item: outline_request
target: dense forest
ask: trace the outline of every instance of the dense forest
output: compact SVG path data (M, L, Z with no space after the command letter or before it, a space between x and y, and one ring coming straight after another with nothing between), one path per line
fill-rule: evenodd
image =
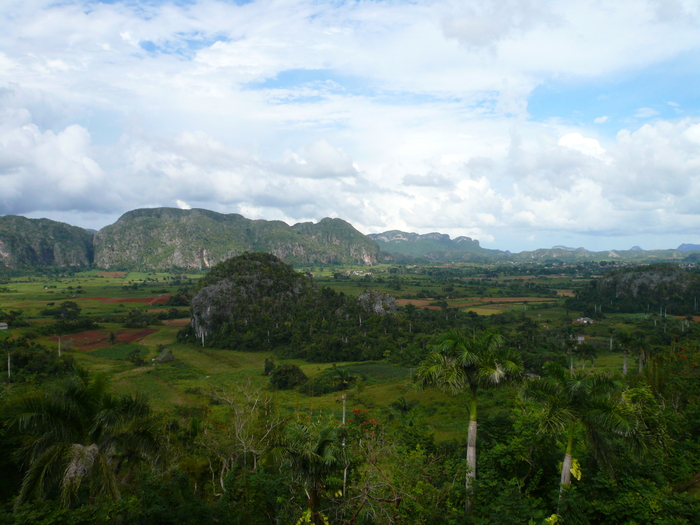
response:
M670 266L617 270L582 285L568 300L561 320L523 308L486 316L451 306L452 296L471 294L480 287L490 295L494 277L435 269L446 302L426 309L410 303L401 306L384 291L359 288L357 295L334 290L266 254L245 254L218 265L191 289L181 288L168 302L190 297L193 323L180 330L177 343L209 360L265 352L255 380L195 393L206 403L184 403L158 410L141 392L120 390L107 374L83 368L79 353L59 354L40 341L42 334L68 333L72 323L128 323L136 315L86 314L74 300L59 302L42 312L45 321L22 329L24 335L0 338L4 377L11 376L0 392L0 523L15 524L216 524L326 523L331 524L552 524L700 523L700 384L698 331L693 315L694 275ZM393 374L404 374L405 381L380 403L364 396L369 384L379 389ZM662 304L665 310L604 321L634 304L630 297ZM289 406L285 392L334 404L334 410L299 410ZM552 295L546 285L502 281L503 297L511 290L534 289L544 298ZM127 373L162 374L133 351ZM169 371L173 387L193 373L177 360ZM599 324L576 324L576 316L590 311L589 301ZM411 274L388 273L395 286L406 287ZM20 310L2 309L0 319L24 320ZM318 362L320 372L309 378L300 365ZM166 308L142 322L152 327ZM380 370L385 380L372 379L372 370Z

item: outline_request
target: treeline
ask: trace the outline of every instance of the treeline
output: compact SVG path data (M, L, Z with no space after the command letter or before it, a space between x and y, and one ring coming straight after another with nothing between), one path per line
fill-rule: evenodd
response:
M578 310L590 317L596 317L605 313L657 313L661 315L692 315L700 309L700 273L687 271L676 265L668 264L655 264L638 266L610 271L601 278L593 280L584 288L578 291L576 296L565 301L569 310Z

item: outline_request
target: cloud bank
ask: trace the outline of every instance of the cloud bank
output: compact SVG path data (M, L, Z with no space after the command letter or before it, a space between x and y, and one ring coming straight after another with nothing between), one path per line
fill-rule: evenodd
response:
M395 229L472 236L487 246L517 251L555 244L582 244L590 248L671 247L681 242L699 242L700 113L696 96L680 87L700 77L700 10L695 2L624 0L615 3L511 0L443 2L369 2L255 1L242 4L210 0L187 2L6 1L0 9L0 161L0 214L43 216L98 229L132 208L152 206L198 207L291 223L340 216L366 233Z

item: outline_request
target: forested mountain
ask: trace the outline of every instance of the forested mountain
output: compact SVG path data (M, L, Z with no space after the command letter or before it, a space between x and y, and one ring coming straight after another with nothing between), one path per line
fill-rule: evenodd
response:
M202 209L184 210L171 208L136 209L125 214L114 224L101 229L95 237L95 265L104 268L127 267L160 268L180 267L199 268L209 267L230 257L248 251L271 253L291 263L301 264L330 263L341 264L346 263L371 265L377 262L378 246L342 219L323 219L318 224L304 223L291 226L279 221L251 220L237 214L222 214Z
M251 220L237 214L223 214L203 209L151 208L128 211L114 223L96 232L45 219L30 219L14 216L0 217L0 267L68 266L81 267L93 265L101 268L130 269L208 268L230 257L246 252L271 253L288 263L296 265L332 264L373 265L379 262L395 264L424 264L432 262L469 262L482 263L505 262L580 263L590 261L645 262L678 261L697 262L698 253L692 251L696 245L684 244L677 249L644 251L639 249L594 252L581 248L573 249L560 246L517 253L482 248L477 240L462 236L452 239L448 235L435 232L424 235L393 230L377 234L364 235L347 222L338 218L325 218L316 223L299 223L291 226L281 221Z
M391 318L396 312L396 303L392 297L376 292L366 292L355 297L336 292L330 288L318 286L308 275L297 272L272 254L248 253L230 259L216 266L200 280L192 302L192 325L181 332L179 339L192 342L199 341L208 346L241 350L259 350L261 346L288 356L301 357L314 361L338 361L379 359L401 331L401 325Z
M395 254L434 261L461 261L484 262L500 257L504 252L496 250L488 250L481 247L478 240L474 240L468 237L461 236L452 240L449 235L436 232L422 235L415 233L404 232L397 230L393 230L377 234L371 234L367 236L378 243L387 260L399 259Z
M700 299L700 275L688 272L675 265L667 264L656 264L626 268L608 272L601 278L593 281L575 297L567 300L567 308L574 310L580 310L593 315L597 313L610 312L635 313L640 312L660 312L676 315L687 315L697 309Z
M74 266L81 267L90 266L93 261L93 253L92 234L81 228L47 219L30 219L19 216L8 215L0 217L0 266L18 267L29 266Z

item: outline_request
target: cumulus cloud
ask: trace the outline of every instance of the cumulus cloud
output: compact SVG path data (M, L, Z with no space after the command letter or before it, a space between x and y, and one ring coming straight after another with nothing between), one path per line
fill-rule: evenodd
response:
M111 196L105 190L105 172L95 159L89 132L80 125L72 124L57 132L42 130L32 122L30 113L26 110L9 109L2 112L0 126L0 182L4 190L0 193L0 203L5 213L26 213L36 209L77 210L91 210L110 207Z
M367 231L395 228L472 236L508 247L547 232L613 235L698 229L698 120L669 120L668 115L693 115L698 110L672 92L659 101L650 87L636 110L621 114L605 107L580 117L581 125L564 125L560 119L532 122L527 111L529 97L542 83L565 79L575 85L594 86L696 53L700 45L697 7L691 2L624 0L615 3L514 0L329 3L301 0L273 4L267 0L243 4L195 0L182 7L171 3L6 1L0 19L0 79L0 111L0 213L53 214L66 220L71 209L93 225L100 213L110 216L139 206L191 206L291 222L338 215ZM611 136L612 122L624 122L630 127ZM588 102L571 98L569 114Z
M277 165L281 172L300 177L319 178L353 177L357 175L357 170L351 158L340 149L331 145L323 138L301 148L298 152L286 150L284 161Z
M543 23L555 23L557 19L552 13L543 9L544 5L528 0L494 0L484 1L463 2L460 14L445 17L442 22L444 34L449 38L455 38L468 48L475 50L485 48L495 51L495 44L502 40L534 28Z
M591 138L583 137L581 133L576 132L567 134L560 138L558 142L559 145L575 150L587 155L598 157L602 156L605 152L598 141L598 140Z

